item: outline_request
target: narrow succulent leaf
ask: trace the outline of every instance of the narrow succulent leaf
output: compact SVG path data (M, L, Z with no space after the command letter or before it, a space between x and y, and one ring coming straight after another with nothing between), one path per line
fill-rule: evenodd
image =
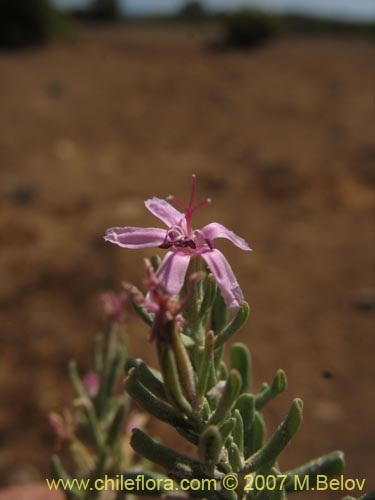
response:
M243 451L245 459L246 459L255 451L254 447L255 415L255 400L253 395L247 394L242 394L238 399L236 403L236 408L239 412L241 416L243 424Z
M243 454L244 446L244 427L242 418L240 413L238 409L235 409L234 414L235 423L233 431L233 437L234 441L238 448L241 454Z
M217 288L215 299L213 305L211 317L211 328L216 335L224 329L228 321L229 313L228 309L226 305L222 296L219 288Z
M88 394L83 384L79 375L77 365L76 363L73 359L69 364L69 373L72 384L77 394L80 398L90 399Z
M78 375L77 368L75 362L71 362L69 365L69 369L72 380L78 394L82 396L75 402L75 406L82 408L86 415L88 427L88 430L91 436L92 442L93 447L98 451L100 451L102 446L103 438L99 425L98 418L95 411L93 403L87 394L86 390L83 385Z
M196 378L193 367L186 349L181 339L180 333L175 325L171 332L170 341L171 341L171 345L175 359L180 382L184 392L185 397L193 408L197 406L197 393Z
M215 411L212 415L209 422L211 424L218 424L224 419L235 403L239 394L242 381L239 373L235 370L231 370L229 373L228 378L225 384L223 392Z
M184 472L197 477L202 477L201 464L197 461L188 456L179 453L153 439L139 429L133 429L130 443L133 449L152 462L166 468L170 472Z
M181 339L184 345L187 349L190 349L195 347L195 343L193 339L189 336L184 334L185 333L180 333Z
M198 450L198 454L200 461L206 464L211 465L216 465L219 461L223 443L220 431L216 426L208 426L202 433L199 440Z
M179 427L175 427L177 432L182 436L188 441L195 445L198 445L199 441L199 435L197 434L193 431L188 430L184 428Z
M127 359L125 366L125 371L128 372L132 367L136 367L139 381L152 393L156 396L165 401L168 400L165 389L164 385L161 380L161 374L160 378L156 375L159 373L155 370L151 370L142 359L136 358L138 359Z
M226 343L246 322L249 316L250 309L247 303L245 301L232 320L216 337L215 348L219 347Z
M107 384L107 397L109 397L113 394L114 388L122 372L124 361L124 354L121 350L117 350L116 354L115 354L109 367L108 377Z
M136 369L134 368L130 370L130 371L125 381L125 388L131 397L147 412L154 416L159 420L167 422L176 427L181 427L190 429L191 425L186 417L176 409L159 400L138 381L137 376Z
M94 348L94 362L95 372L101 375L103 371L104 364L103 355L103 339L102 335L97 335L95 339Z
M266 425L263 417L261 413L255 410L254 419L254 426L252 432L251 438L252 438L253 447L252 454L259 450L263 447L266 430Z
M191 415L193 410L190 402L186 399L183 388L180 382L180 376L178 372L177 363L174 353L168 344L158 345L159 363L163 374L164 384L167 395L170 402L183 413Z
M316 480L318 475L322 475L330 477L341 473L344 467L344 454L340 451L335 451L313 460L293 470L286 472L288 476L285 486L286 491L289 492L300 491L300 488L294 489L305 484L310 489L316 486ZM309 477L309 481L307 482L303 480L307 477ZM298 476L299 480L296 479Z
M232 345L230 353L230 364L232 369L236 369L240 374L242 378L242 382L241 393L247 392L251 392L251 358L249 350L244 343L236 343Z
M52 475L55 480L61 479L63 482L70 481L70 484L74 484L70 475L66 471L57 455L54 455L51 460L51 465L50 463L51 471ZM65 490L64 492L68 499L76 498L77 499L84 498L85 494L84 490L80 490L74 486L69 490Z
M139 358L127 358L125 361L124 366L124 370L127 375L133 367L138 369L139 366L141 361L143 361Z
M215 362L213 359L213 363L210 364L210 368L209 373L207 384L206 391L207 392L213 388L217 383L217 375L215 366Z
M151 326L153 322L154 316L153 314L148 312L146 308L142 305L138 303L130 296L130 301L132 305L133 308L138 315L147 325Z
M219 428L222 438L222 440L224 443L231 434L234 428L235 424L235 420L234 418L230 418L222 424Z
M84 446L82 442L75 438L71 443L69 448L73 458L78 467L80 474L85 476L89 476L95 468L95 461L93 455L91 451L89 452L86 446Z
M206 394L206 398L212 413L217 408L218 402L221 396L225 385L225 381L220 381L215 384Z
M108 431L106 442L106 444L110 449L115 445L116 441L120 441L120 436L122 429L126 412L125 404L120 404L116 412Z
M208 402L206 398L203 398L203 401L201 406L200 415L201 419L203 422L207 422L211 414L212 413Z
M243 466L240 452L236 444L236 443L233 442L229 445L228 450L228 455L229 461L233 471L236 472L242 471L241 470Z
M276 372L271 386L265 385L262 391L256 395L256 409L259 410L265 406L270 400L274 398L279 394L285 391L287 386L287 381L286 376L284 371L280 369Z
M208 331L205 342L205 346L201 356L199 369L198 374L198 395L201 399L205 395L208 383L209 376L213 365L214 339L214 335L212 331Z
M262 465L273 462L290 441L300 426L302 419L302 412L303 404L300 399L295 399L292 404L288 414L277 430L266 444L252 456L246 464L244 470L248 472L256 471Z
M226 366L226 364L222 361L221 361L218 368L218 378L221 380L226 380L228 377L228 372Z
M201 323L205 325L209 313L212 308L213 303L215 299L217 287L216 282L212 274L209 274L205 280L205 286L203 298L200 308L199 312L199 316L201 319Z
M281 487L281 482L285 480L285 475L282 475L280 471L276 468L269 464L266 464L258 469L256 472L256 476L261 476L266 479L265 484L263 488L257 492L255 496L255 500L282 500L286 499L285 493L285 489ZM270 483L267 478L271 476L274 478ZM267 484L269 484L271 488L267 488Z
M215 346L214 357L215 368L219 370L222 363L223 363L222 360L225 350L225 345L223 344L222 346L218 347Z
M83 405L84 410L86 411L89 428L94 446L97 452L100 452L103 442L103 437L102 433L100 429L99 423L92 404L89 402Z

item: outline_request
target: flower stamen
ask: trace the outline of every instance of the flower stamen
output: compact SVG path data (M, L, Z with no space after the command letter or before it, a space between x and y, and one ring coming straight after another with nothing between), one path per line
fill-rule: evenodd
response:
M192 230L192 216L194 212L198 209L203 207L212 202L211 198L208 198L194 206L193 207L193 202L195 197L196 187L196 177L194 173L192 176L192 184L190 197L189 201L189 205L187 206L180 200L173 195L169 195L166 199L169 201L171 201L181 209L182 209L185 215L187 234L191 236Z

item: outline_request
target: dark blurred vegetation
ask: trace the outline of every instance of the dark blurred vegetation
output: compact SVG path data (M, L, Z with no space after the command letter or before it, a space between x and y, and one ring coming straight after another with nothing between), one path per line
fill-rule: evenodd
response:
M276 37L298 34L320 35L329 34L345 36L354 36L375 37L375 22L359 23L330 20L302 15L267 13L259 10L244 8L232 12L211 13L207 11L199 0L188 0L175 16L159 16L143 17L141 22L168 22L219 23L223 28L223 36L219 42L219 46L238 47L257 47ZM0 0L0 48L17 48L46 42L52 38L61 37L71 37L77 31L77 24L74 20L82 22L114 22L124 18L124 13L120 12L118 0L92 0L85 9L74 9L64 14L52 7L50 0ZM138 17L134 22L139 23Z
M72 35L74 28L71 20L65 15L59 12L51 6L49 0L1 0L0 7L0 48L10 49L43 43L54 37L67 37Z
M326 19L309 16L292 14L278 14L268 13L257 10L246 8L221 16L225 32L224 44L231 46L248 47L254 47L262 44L277 36L284 35L304 34L315 35L325 35L330 34L344 36L354 36L373 37L375 34L375 22L359 23Z
M231 46L240 46L254 47L264 43L282 33L284 27L282 18L280 16L267 14L260 11L249 9L242 9L224 16L225 39L224 42Z
M237 47L255 47L263 44L275 37L282 35L286 36L296 34L323 35L327 34L345 36L375 37L375 22L371 21L364 23L325 19L312 16L295 14L277 14L251 8L242 8L231 12L209 13L198 0L191 0L186 3L174 17L169 17L168 20L216 23L223 25L224 33L221 45ZM158 21L163 20L158 17Z
M207 18L208 14L201 3L197 0L192 0L183 5L177 15L179 18L183 18L185 20L199 21Z
M73 11L68 13L62 13L51 5L50 0L0 0L0 49L15 49L44 43L54 38L71 38L77 32L77 24L74 20L102 22L112 22L121 18L117 0L93 0L86 9Z
M327 35L348 37L375 38L375 21L363 22L356 22L326 19L308 15L290 14L277 14L250 8L243 8L229 12L225 11L213 13L206 10L199 0L190 0L184 4L175 15L145 16L141 18L126 19L133 24L186 23L207 24L218 25L223 28L221 38L213 43L214 47L221 48L229 47L250 48L259 46L277 37L284 36L303 35L320 36Z
M84 9L77 9L71 12L72 15L82 21L105 22L112 22L120 20L122 16L119 8L117 0L92 0L88 7Z

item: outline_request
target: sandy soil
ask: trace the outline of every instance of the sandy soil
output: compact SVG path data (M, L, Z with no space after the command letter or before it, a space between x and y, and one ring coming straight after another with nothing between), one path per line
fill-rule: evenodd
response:
M183 27L93 29L85 32L72 44L57 43L34 51L0 54L1 163L0 180L0 320L1 349L0 476L3 484L45 477L54 441L46 419L46 412L68 406L72 395L66 375L66 364L72 356L87 368L93 338L101 323L97 294L108 286L118 289L123 278L141 284L143 252L121 250L102 241L102 233L112 225L154 225L153 217L144 211L143 200L154 195L187 197L191 172L197 173L200 197L212 196L214 203L197 215L196 226L216 220L226 224L249 241L255 252L248 254L223 243L221 247L231 261L253 311L248 326L238 337L252 348L256 384L269 380L280 366L288 373L289 390L266 412L270 430L283 418L292 397L299 396L306 402L303 428L283 456L282 467L291 467L336 448L346 451L346 477L367 478L367 489L374 489L374 424L374 335L370 335L375 301L371 287L374 276L372 214L374 178L374 83L373 47L366 41L328 38L280 40L254 52L214 51L206 46L215 33L188 26ZM133 355L154 359L139 322L129 314L128 327ZM334 492L308 495L312 499L335 499L343 496Z

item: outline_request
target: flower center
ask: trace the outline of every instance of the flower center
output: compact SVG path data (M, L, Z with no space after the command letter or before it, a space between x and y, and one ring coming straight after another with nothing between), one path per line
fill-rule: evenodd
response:
M214 246L213 242L203 237L202 233L198 230L194 231L189 237L182 228L178 226L173 226L167 231L166 236L164 242L158 247L165 249L173 247L178 248L189 248L195 250L207 247L212 250Z

